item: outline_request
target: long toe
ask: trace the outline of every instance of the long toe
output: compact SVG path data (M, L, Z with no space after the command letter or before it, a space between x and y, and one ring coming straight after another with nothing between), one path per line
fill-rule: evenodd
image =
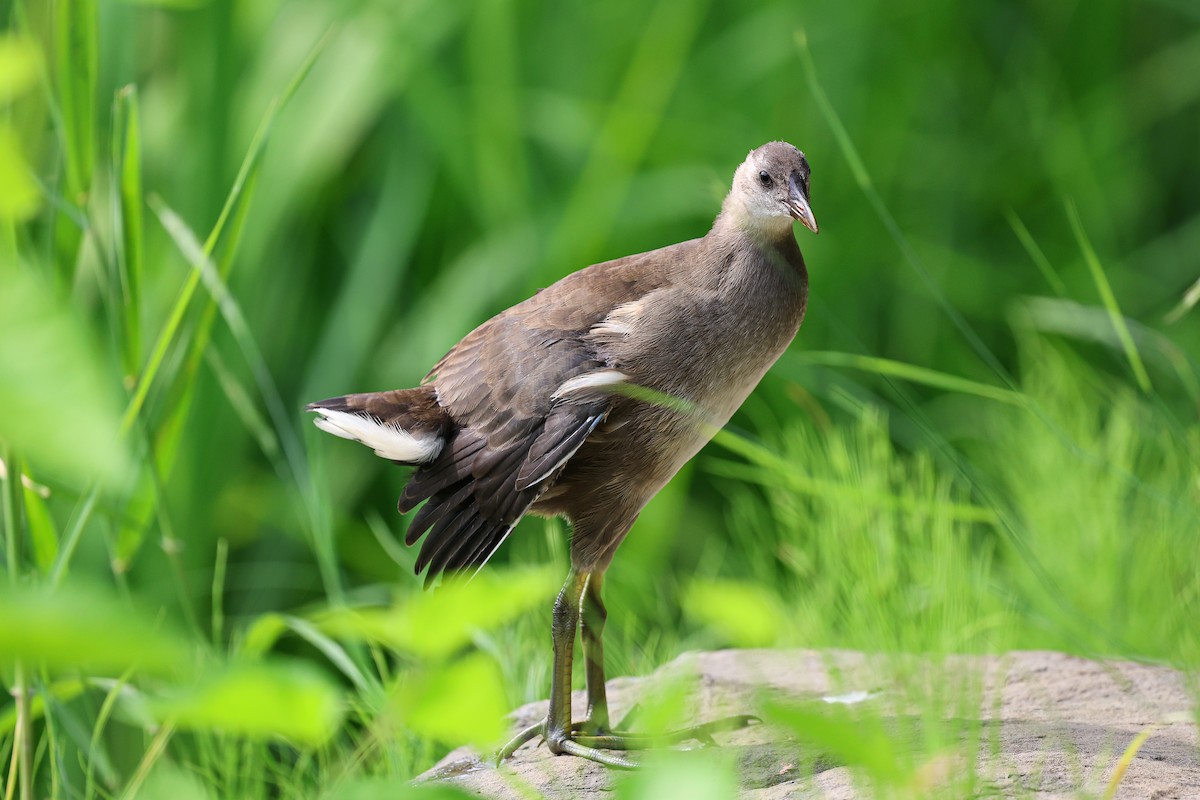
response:
M539 736L545 736L546 722L542 721L526 728L521 731L514 737L502 748L498 751L496 759L497 765L510 756L518 749L527 742Z

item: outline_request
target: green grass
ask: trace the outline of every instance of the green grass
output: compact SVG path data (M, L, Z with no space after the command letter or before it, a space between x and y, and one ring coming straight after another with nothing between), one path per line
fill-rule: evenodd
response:
M941 763L983 750L978 682L916 680L914 660L1033 647L1169 664L1193 673L1200 664L1200 559L1193 536L1200 527L1200 316L1194 309L1200 217L1195 135L1200 115L1200 47L1193 11L1170 1L1086 8L937 3L914 13L887 3L616 3L566 8L512 2L14 3L0 11L0 455L4 460L0 678L15 700L0 703L0 797L392 797L454 744L495 740L501 712L549 691L549 602L568 563L562 523L528 519L474 585L422 595L392 502L405 476L362 450L321 437L299 414L304 402L338 393L412 385L452 343L481 320L583 264L702 235L743 152L771 138L791 139L810 155L821 237L800 232L813 287L802 334L727 429L646 510L608 575L610 675L644 674L688 649L740 646L859 648L877 655L882 678L921 711L903 736L884 709L861 721L786 705L770 712L815 748L836 754L882 794L924 796ZM728 765L666 760L618 787L620 798L661 797L663 782L689 779L714 799L732 792ZM991 791L965 769L947 797Z

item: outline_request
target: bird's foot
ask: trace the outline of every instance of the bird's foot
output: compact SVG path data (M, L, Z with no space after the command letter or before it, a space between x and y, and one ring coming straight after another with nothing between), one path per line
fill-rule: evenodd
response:
M501 762L526 743L539 736L543 737L554 755L568 754L586 758L611 767L630 769L637 767L637 763L626 758L606 751L623 751L652 749L694 740L705 746L715 746L714 733L736 730L762 721L753 715L736 715L702 724L656 734L641 734L608 729L606 724L597 724L587 720L573 724L569 732L547 735L548 721L541 722L524 729L498 752L497 763ZM632 715L632 711L618 727L623 729Z

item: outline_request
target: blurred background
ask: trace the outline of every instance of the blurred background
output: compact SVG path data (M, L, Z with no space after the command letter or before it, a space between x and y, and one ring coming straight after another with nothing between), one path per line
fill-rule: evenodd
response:
M8 705L2 762L60 797L118 793L173 763L172 780L265 796L269 784L301 796L357 770L407 778L463 738L495 736L472 728L429 730L394 697L393 685L482 653L503 710L549 691L549 601L567 565L565 525L528 518L488 567L513 594L511 612L431 650L344 615L351 609L421 623L419 589L394 503L407 475L359 447L318 434L300 409L330 395L414 386L442 353L484 319L584 265L704 235L745 152L771 139L789 140L808 154L820 237L797 230L812 280L808 316L796 342L722 434L649 506L622 549L607 579L609 676L644 673L690 648L767 645L945 653L1041 648L1195 665L1200 604L1200 311L1200 6L1181 0L1103 3L680 2L538 3L512 0L41 2L0 1L0 442L4 449L6 591L0 669L33 706ZM163 703L216 663L236 680L289 686L318 705L308 731L200 715ZM148 716L110 711L133 690L148 698ZM178 649L137 655L168 628ZM238 773L220 753L245 751L254 767ZM238 672L251 655L270 669Z

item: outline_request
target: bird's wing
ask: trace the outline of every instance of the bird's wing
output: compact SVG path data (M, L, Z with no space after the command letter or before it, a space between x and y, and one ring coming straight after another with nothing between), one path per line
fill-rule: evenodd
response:
M404 513L427 501L410 523L406 540L409 545L426 535L415 568L419 572L428 565L427 584L444 571L486 563L529 507L549 485L609 411L613 389L624 377L606 363L586 334L615 307L633 300L662 284L655 273L629 269L625 259L578 272L485 323L466 337L435 365L427 379L436 389L439 404L449 413L453 426L438 457L415 472L400 497L399 508Z

